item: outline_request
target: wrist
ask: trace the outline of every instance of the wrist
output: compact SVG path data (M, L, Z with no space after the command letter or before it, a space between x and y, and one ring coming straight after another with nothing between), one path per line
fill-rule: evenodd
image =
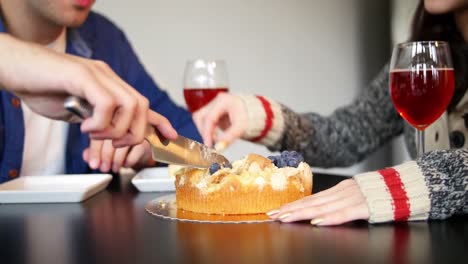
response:
M0 62L0 90L6 89L11 92L15 92L14 88L11 81L11 76L13 76L9 72L12 66L12 60L11 56L12 52L16 50L13 44L16 40L7 33L0 33L0 55L2 59Z
M247 127L243 137L245 139L257 143L268 146L274 145L281 137L284 130L284 120L280 104L264 96L246 95L238 95L243 102L247 115Z
M430 205L429 192L422 173L416 162L412 161L398 166L377 171L360 174L354 177L361 191L365 197L370 214L369 222L373 223L393 221L426 220L430 209Z

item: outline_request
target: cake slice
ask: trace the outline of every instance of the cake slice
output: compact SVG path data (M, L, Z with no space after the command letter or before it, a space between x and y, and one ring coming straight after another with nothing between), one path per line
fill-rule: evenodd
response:
M209 169L187 168L179 170L176 175L176 192L177 208L199 213L218 214L256 214L263 213L311 194L312 188L312 173L309 165L302 161L302 157L295 152L284 152L280 155L267 158L256 154L249 154L244 158L233 163L231 167L220 168L218 164L213 164Z

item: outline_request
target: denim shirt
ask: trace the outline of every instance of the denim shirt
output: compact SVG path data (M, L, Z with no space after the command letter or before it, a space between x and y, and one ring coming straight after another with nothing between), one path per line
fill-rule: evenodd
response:
M150 100L150 108L168 118L179 134L200 141L200 136L189 112L185 109L176 105L168 96L166 92L160 89L148 74L138 59L123 32L107 19L101 15L91 12L83 25L77 28L67 30L67 36L66 53L106 62L121 78ZM15 95L2 89L0 93L0 183L7 181L20 175L21 164L24 145L24 123L22 110ZM80 132L79 124L70 124L67 140L65 163L65 173L70 174L88 173L97 172L91 170L82 158L82 153L89 144L89 136ZM4 22L0 20L0 32L5 32Z

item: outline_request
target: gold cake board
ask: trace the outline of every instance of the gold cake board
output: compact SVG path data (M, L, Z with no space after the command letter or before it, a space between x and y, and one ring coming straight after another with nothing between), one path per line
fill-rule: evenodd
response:
M190 222L205 223L261 223L274 221L265 214L257 214L235 215L225 215L211 214L197 213L180 209L177 208L175 193L169 195L165 195L150 201L146 204L145 208L147 212L155 216L165 219Z

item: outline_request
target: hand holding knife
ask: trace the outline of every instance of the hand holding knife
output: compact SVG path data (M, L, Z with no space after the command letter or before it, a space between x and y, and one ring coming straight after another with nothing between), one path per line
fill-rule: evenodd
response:
M173 140L169 140L164 137L149 124L148 123L146 131L145 139L150 144L152 153L152 158L157 161L165 163L197 167L207 168L213 163L218 163L221 165L225 165L230 162L223 156L219 154L213 149L196 141L184 137L179 135L177 139ZM86 101L80 98L73 96L66 98L63 106L69 111L82 119L85 119L91 116L93 111L91 105Z

